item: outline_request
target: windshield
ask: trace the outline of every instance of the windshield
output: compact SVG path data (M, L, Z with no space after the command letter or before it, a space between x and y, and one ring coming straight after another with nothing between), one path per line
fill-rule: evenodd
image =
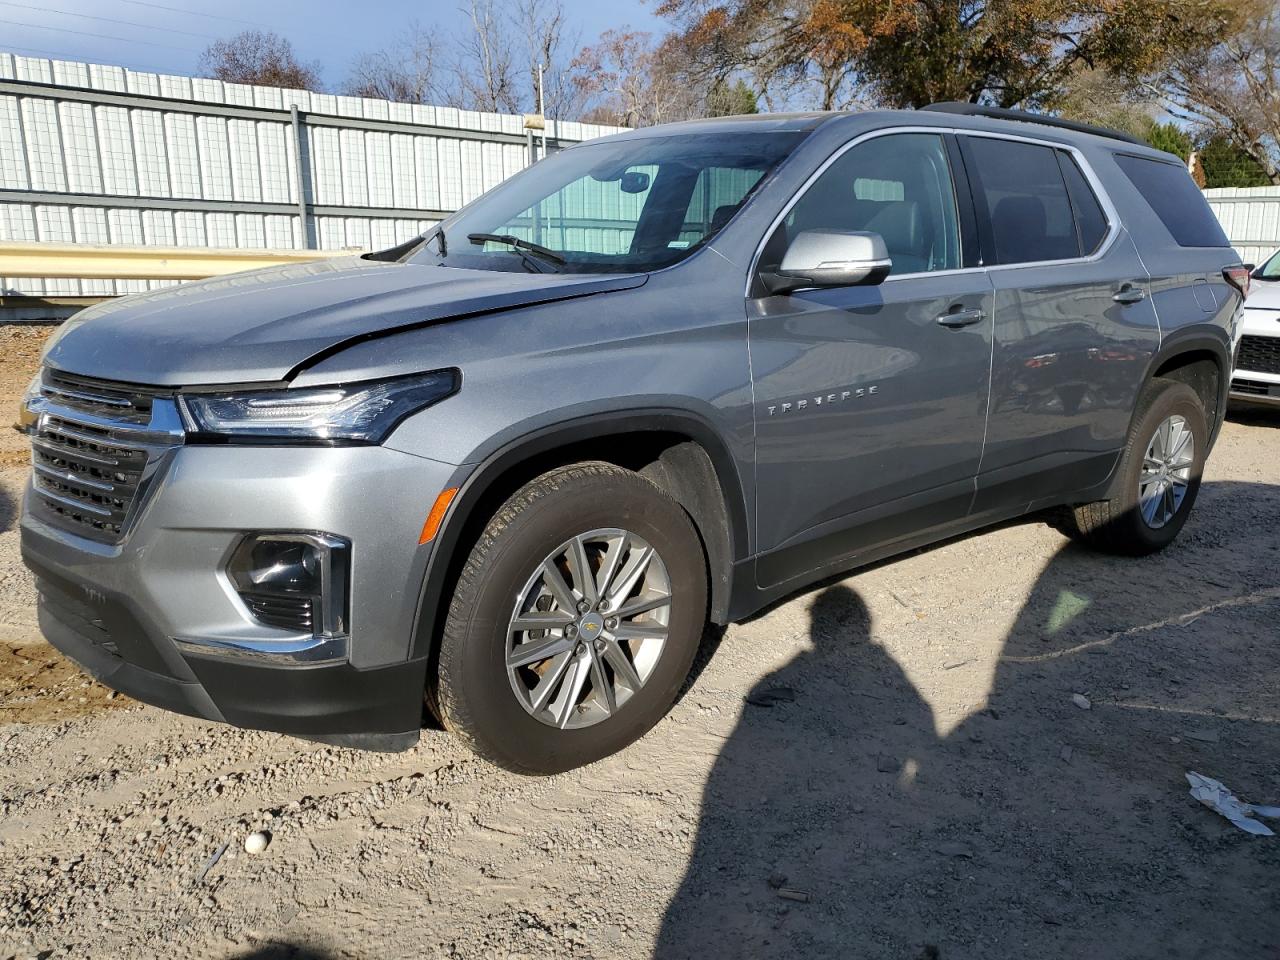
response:
M1280 280L1280 251L1270 257L1262 266L1256 269L1252 275L1253 278L1268 281L1273 281Z
M586 273L646 272L678 263L715 235L729 220L764 176L794 149L805 132L764 132L760 133L691 134L590 143L555 154L511 178L440 224L445 233L444 256L437 238L423 245L411 259L458 267L511 271Z

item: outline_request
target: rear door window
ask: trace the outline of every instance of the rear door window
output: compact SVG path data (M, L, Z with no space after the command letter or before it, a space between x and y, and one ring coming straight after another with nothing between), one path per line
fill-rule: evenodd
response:
M1067 187L1054 148L1016 141L981 137L966 137L968 154L967 166L975 189L975 202L988 224L996 263L1007 264L1073 259L1080 256L1080 244Z
M1118 165L1162 222L1178 245L1186 247L1226 247L1231 245L1220 225L1186 169L1179 164L1118 153L1115 158Z

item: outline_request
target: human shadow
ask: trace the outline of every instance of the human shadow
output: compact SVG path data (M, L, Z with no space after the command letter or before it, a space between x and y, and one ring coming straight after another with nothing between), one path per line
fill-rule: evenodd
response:
M1279 846L1244 834L1188 798L1184 772L1193 769L1224 781L1246 799L1280 802L1280 656L1272 640L1280 603L1280 485L1206 482L1193 517L1177 543L1156 557L1110 558L1064 542L1043 569L1005 633L991 685L941 661L923 665L912 655L913 675L953 686L974 707L954 726L939 716L889 652L860 595L846 583L822 588L809 612L811 647L756 685L705 786L693 856L658 936L654 957L819 957L970 958L1268 956L1280 942ZM1071 700L1074 692L1090 698L1087 711Z

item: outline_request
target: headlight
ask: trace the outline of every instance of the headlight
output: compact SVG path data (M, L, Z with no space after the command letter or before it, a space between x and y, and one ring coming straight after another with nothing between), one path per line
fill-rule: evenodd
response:
M460 377L455 369L402 378L317 388L294 388L215 394L191 393L181 395L181 402L191 429L198 435L298 442L324 442L328 441L378 443L407 416L445 398L457 390Z

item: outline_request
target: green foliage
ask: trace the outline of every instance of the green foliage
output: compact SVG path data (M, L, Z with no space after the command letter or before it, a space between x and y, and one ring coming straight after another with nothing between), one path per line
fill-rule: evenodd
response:
M707 115L712 117L754 114L759 112L756 93L741 78L731 84L721 80L714 84L707 98Z
M1195 148L1192 137L1183 129L1172 123L1152 122L1145 135L1146 140L1155 148L1176 155L1185 162Z
M1224 137L1218 136L1209 139L1200 148L1200 158L1205 177L1205 188L1269 186L1271 182L1261 165L1246 153Z

